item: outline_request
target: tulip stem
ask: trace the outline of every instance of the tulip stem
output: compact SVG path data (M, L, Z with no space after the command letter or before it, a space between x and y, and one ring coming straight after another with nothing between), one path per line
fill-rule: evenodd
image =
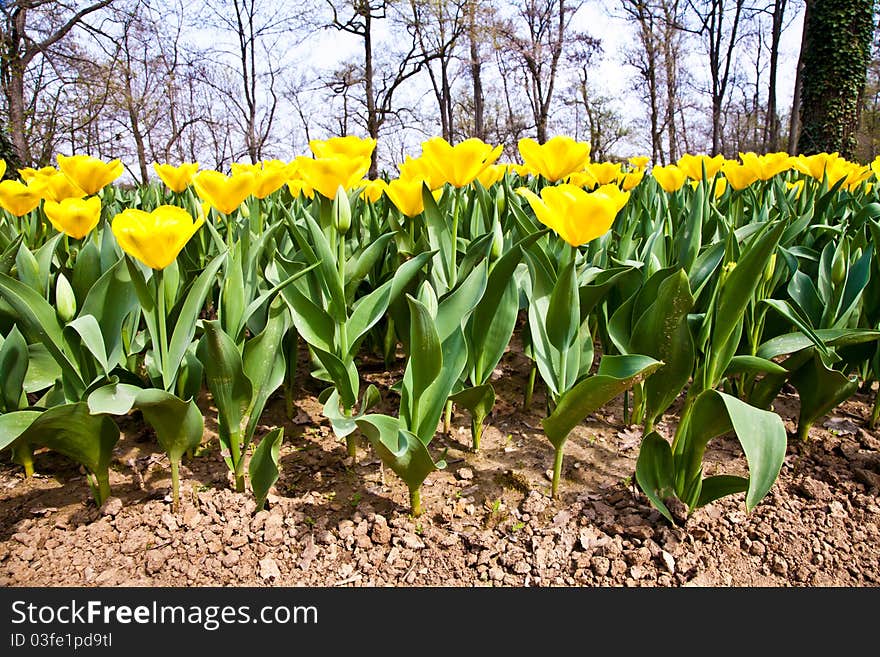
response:
M420 516L422 512L421 503L420 492L420 488L410 489L410 498L411 512L414 517Z
M171 462L172 488L172 512L176 514L179 510L179 459L172 459Z
M532 361L531 367L525 391L523 405L523 410L527 410L530 407L532 402L536 378L537 368L536 361Z
M447 400L445 408L444 419L444 434L449 435L451 430L451 424L453 409L453 404L452 400Z
M157 294L157 315L159 334L159 342L158 349L159 363L164 389L170 391L171 384L169 374L167 370L168 350L165 287L165 282L163 274L163 270L154 270L154 276L156 280Z
M564 451L562 445L556 449L554 459L553 475L551 487L551 497L556 500L557 497L558 489L561 473Z

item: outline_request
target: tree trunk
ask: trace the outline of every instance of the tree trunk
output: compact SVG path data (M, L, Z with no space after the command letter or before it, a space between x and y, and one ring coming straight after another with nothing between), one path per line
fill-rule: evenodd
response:
M803 24L801 46L798 59L789 126L788 147L789 154L794 155L798 155L798 143L800 131L800 117L801 97L803 82L803 77L804 59L808 34L807 28L811 12L811 8L814 0L805 0L805 11L803 20Z
M367 129L369 137L378 140L380 123L378 117L374 92L373 65L371 21L372 17L369 3L364 3L363 15L365 28L363 36L364 40L365 56L364 64L365 86L367 117ZM378 148L373 150L369 172L369 179L376 179L378 175L378 165L377 156Z
M474 136L485 141L484 118L484 102L481 75L482 63L480 59L477 38L475 19L476 0L472 0L469 4L469 37L470 59L470 69L472 81L474 121Z
M856 152L860 105L859 101L865 84L873 29L873 0L816 0L807 15L803 48L803 75L800 114L801 130L798 140L798 151L807 154L822 152L839 152L841 156L851 159Z
M765 151L779 151L780 123L778 114L776 93L779 47L787 0L775 0L772 19L772 26L769 62L769 73L767 111L763 137Z

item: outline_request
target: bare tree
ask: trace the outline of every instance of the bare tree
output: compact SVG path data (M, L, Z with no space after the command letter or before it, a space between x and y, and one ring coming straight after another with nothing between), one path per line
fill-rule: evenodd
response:
M86 18L111 4L114 0L101 0L78 8L79 3L54 0L10 0L0 4L0 16L3 22L2 33L0 37L0 77L13 144L19 161L25 165L34 161L29 136L33 131L35 121L42 121L44 117L37 117L32 112L36 107L41 85L27 85L28 75L33 66L44 67L47 62L40 61L46 59L50 65L56 46L76 28L86 26Z

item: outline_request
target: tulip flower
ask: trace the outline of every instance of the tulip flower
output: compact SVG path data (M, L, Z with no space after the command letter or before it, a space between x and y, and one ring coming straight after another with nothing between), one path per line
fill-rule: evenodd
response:
M57 158L59 169L78 187L87 195L93 195L122 175L124 168L122 162L118 159L108 162L86 155L63 156L59 154Z
M264 199L282 187L289 180L289 169L277 167L257 168L254 174L255 177L254 182L253 195L260 199Z
M253 191L254 183L254 175L249 172L244 172L227 176L222 173L211 170L205 170L198 173L194 178L192 183L198 196L222 213L228 215L235 211Z
M633 166L637 171L645 169L650 162L650 157L646 156L636 156L628 159L629 164Z
M630 191L633 189L643 180L645 173L645 169L639 169L629 172L621 172L618 177L618 182L624 191Z
M344 155L335 155L330 157L312 159L305 157L297 157L296 162L299 172L310 186L325 197L332 200L340 186L347 191L357 186L366 175L370 167L370 157L352 157Z
M383 180L377 179L375 180L365 180L361 181L361 186L363 186L363 190L360 195L360 198L364 199L371 203L377 203L387 188L387 183Z
M595 162L587 165L586 170L590 172L594 177L598 185L604 185L615 182L621 172L621 164L610 162Z
M407 217L415 217L424 211L424 203L422 195L422 190L424 181L417 179L397 179L389 182L385 193L399 211Z
M286 183L291 193L294 198L301 196L311 199L314 197L314 190L308 183L308 182L301 178L291 178Z
M511 172L523 178L524 178L531 174L529 169L526 165L522 164L512 163L505 163L501 166L505 166L508 172Z
M585 142L578 142L566 136L555 136L542 145L529 138L519 139L518 146L520 154L531 173L542 176L551 182L556 182L574 172L582 169L589 162L590 150L590 144Z
M687 175L680 168L675 165L670 164L665 166L654 166L651 171L652 175L667 193L673 193L683 186Z
M442 188L446 181L440 170L431 166L427 159L423 157L415 158L406 155L405 161L398 165L399 173L399 179L412 181L417 180L424 181L432 191Z
M516 192L527 199L539 221L556 231L562 239L575 247L585 244L605 234L610 228L619 209L619 198L605 192L589 193L576 186L568 184L562 184L557 186L542 188L540 197L526 188L519 188Z
M1 159L0 160L0 179L2 179L5 174L7 167L5 160Z
M18 218L34 210L39 204L41 199L40 186L30 186L14 180L3 180L0 184L0 205Z
M73 197L64 199L59 202L47 199L44 204L44 212L51 223L58 231L66 234L76 239L82 239L96 227L101 217L101 201L99 197L93 196L87 199L82 199Z
M86 196L85 192L71 181L64 173L56 172L53 176L37 178L31 183L33 186L41 188L41 193L44 199L59 202L69 198L81 199Z
M566 183L587 189L593 189L599 185L599 183L594 174L589 170L588 170L571 173L566 179Z
M795 198L799 199L804 188L805 184L805 180L801 179L794 182L786 182L786 186L788 190L795 190Z
M711 180L721 169L725 161L724 155L718 155L711 157L704 155L697 155L685 154L678 160L677 164L678 168L684 172L687 177L693 180L702 180L704 167L706 179Z
M377 140L370 138L364 139L354 136L347 136L343 137L335 137L325 140L310 140L309 146L316 159L341 156L353 159L370 158L376 146Z
M735 161L731 160L726 162L722 168L722 171L727 181L734 190L741 190L756 182L758 178L753 168L748 167Z
M821 153L809 156L805 155L799 155L791 160L792 167L802 173L810 176L819 181L823 180L826 168L833 163L839 158L839 153Z
M789 170L791 167L791 158L787 153L783 152L769 153L762 156L752 152L740 153L740 158L744 166L750 169L758 179L765 181L770 179L779 173Z
M629 192L623 191L615 184L609 183L599 187L592 193L595 195L603 195L614 201L616 209L615 215L625 206L630 196Z
M437 172L437 176L455 187L460 188L469 184L487 167L495 161L501 154L502 146L493 147L476 138L471 138L453 146L441 137L435 137L422 144L422 158L430 169Z
M493 164L486 167L477 177L477 179L484 188L488 189L503 179L508 169L506 165Z
M157 174L166 186L172 191L178 193L182 193L193 181L193 179L199 167L199 163L183 163L178 166L167 164L154 163L153 166Z
M870 163L870 167L875 176L880 180L880 156L878 156Z
M186 210L175 206L163 205L150 212L134 209L127 209L116 215L112 222L112 231L123 251L155 270L161 271L175 261L179 253L204 222L204 214L194 221L192 217Z
M720 178L714 182L714 195L715 199L720 198L724 193L727 187L727 180L723 178ZM700 185L700 181L695 180L690 182L691 187L696 190L696 188Z

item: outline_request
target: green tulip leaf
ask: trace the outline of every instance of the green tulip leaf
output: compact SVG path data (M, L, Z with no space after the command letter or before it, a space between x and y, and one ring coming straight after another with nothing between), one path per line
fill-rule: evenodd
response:
M673 477L674 465L672 449L667 441L655 432L651 432L642 439L635 472L636 480L640 488L657 510L673 524L675 524L673 517L665 503L666 499L672 498L675 494L675 490Z
M28 345L15 324L0 347L0 371L2 375L0 382L0 409L4 414L19 410L23 396L24 388L29 362L29 356Z
M267 496L271 488L278 480L280 473L279 459L280 453L280 447L283 440L283 427L274 429L261 439L254 451L248 464L250 481L256 502L256 510L258 511L264 508Z

